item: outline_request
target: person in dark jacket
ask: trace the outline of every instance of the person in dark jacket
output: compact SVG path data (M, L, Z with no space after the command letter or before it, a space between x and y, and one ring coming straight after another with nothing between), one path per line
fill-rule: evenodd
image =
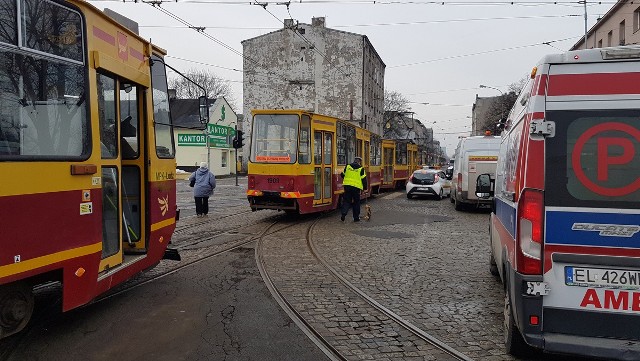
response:
M194 194L197 217L203 217L207 216L209 210L208 201L209 197L213 195L214 190L216 186L216 180L214 175L209 170L206 162L202 162L199 169L196 170L189 178L190 183L194 188Z
M355 157L354 162L346 166L344 170L341 174L343 181L344 194L343 195L341 213L341 221L344 221L348 212L351 207L353 208L353 216L354 222L360 222L360 195L363 190L368 188L366 173L362 165L362 157Z

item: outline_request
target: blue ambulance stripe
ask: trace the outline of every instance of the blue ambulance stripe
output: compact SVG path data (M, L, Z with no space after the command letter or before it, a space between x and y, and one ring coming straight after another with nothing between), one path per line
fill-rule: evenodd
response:
M601 213L595 212L548 211L546 211L545 216L546 221L545 226L545 243L550 244L604 247L610 247L633 248L640 249L640 232L636 233L632 237L610 236L600 235L599 231L584 231L572 230L573 224L578 223L606 224L621 225L640 225L640 214Z
M516 208L510 204L505 202L499 198L495 198L496 200L496 216L507 230L511 236L515 239L516 217Z

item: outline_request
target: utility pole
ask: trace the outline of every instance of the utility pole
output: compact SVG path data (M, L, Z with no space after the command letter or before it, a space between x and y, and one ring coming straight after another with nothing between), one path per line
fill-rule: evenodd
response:
M235 185L238 186L238 149L240 148L236 148L235 151ZM238 133L238 126L237 121L236 119L235 128L235 135L233 136L237 137Z
M585 49L588 49L587 44L587 35L588 31L587 16L587 0L585 0L583 1L584 7L584 41Z

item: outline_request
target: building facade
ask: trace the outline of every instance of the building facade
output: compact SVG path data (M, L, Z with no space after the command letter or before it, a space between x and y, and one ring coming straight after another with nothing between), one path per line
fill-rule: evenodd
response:
M491 97L479 97L476 93L476 97L472 109L472 125L471 136L480 135L484 135L485 131L485 125L488 121L488 112L491 105L494 101L499 101L500 97L499 96Z
M601 18L597 22L587 33L587 40L585 48L584 37L574 44L571 50L575 50L589 48L598 48L623 45L640 44L640 3L636 1L621 0L614 4L610 10Z
M324 17L312 18L312 24L297 23L290 19L285 20L285 25L283 29L243 41L244 62L243 111L245 122L244 127L248 137L251 130L251 109L303 109L351 121L356 125L366 128L377 134L382 134L384 83L385 64L380 57L366 36L332 29L326 27Z

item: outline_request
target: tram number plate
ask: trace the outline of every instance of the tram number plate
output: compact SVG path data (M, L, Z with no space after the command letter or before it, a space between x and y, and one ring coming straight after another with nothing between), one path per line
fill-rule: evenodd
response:
M271 178L267 178L267 183L279 183L279 178L275 178L269 177Z
M565 266L565 284L569 286L594 287L622 288L627 289L640 289L640 271L615 269L595 268L578 267L570 266Z

